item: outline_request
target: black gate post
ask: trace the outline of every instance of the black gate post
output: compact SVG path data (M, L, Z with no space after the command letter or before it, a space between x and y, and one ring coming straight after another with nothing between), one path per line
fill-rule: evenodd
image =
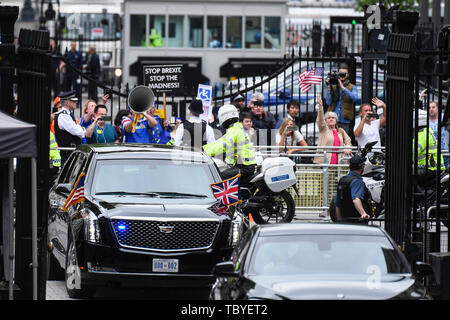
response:
M37 169L38 247L40 249L38 259L38 299L45 299L46 251L43 250L47 241L45 231L47 223L48 207L48 190L50 122L51 93L50 84L50 70L51 54L49 50L49 31L35 31L21 29L19 37L17 69L18 79L18 100L19 104L18 117L37 126L37 142L38 146ZM32 229L31 212L29 197L31 193L29 172L31 164L29 159L18 160L17 171L17 189L16 228L16 283L20 287L23 299L32 299L32 270L30 266L32 259L31 233Z
M13 91L15 54L14 33L14 26L19 14L19 7L15 6L0 6L0 40L1 38L0 50L0 110L13 115L14 107L14 102Z
M361 103L365 103L370 102L373 96L373 60L369 58L367 54L370 49L369 42L369 30L367 25L367 21L370 15L367 12L367 6L364 6L364 20L362 24L362 48L363 52L362 61L362 76L361 99Z
M387 52L387 62L386 85L387 99L386 146L386 158L385 211L385 229L397 243L407 250L410 243L411 226L412 176L413 109L414 105L414 76L416 72L415 55L415 36L410 34L393 33L388 37ZM399 11L395 13L402 15Z
M320 24L316 22L317 23L313 23L312 32L312 56L315 57L319 57L320 55L322 46L321 45L321 35L322 33Z

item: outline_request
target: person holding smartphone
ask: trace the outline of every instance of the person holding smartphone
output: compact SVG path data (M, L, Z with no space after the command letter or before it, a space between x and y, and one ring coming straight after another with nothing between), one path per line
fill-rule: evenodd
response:
M86 137L91 138L91 143L116 143L120 141L115 130L113 126L105 121L107 116L107 106L99 104L95 108L94 115L94 119L92 123L86 131Z
M386 121L385 114L386 116L386 104L381 100L375 97L371 100L373 104L383 109L383 116L380 118L377 113L373 112L371 104L367 103L363 103L360 107L360 119L356 119L354 129L355 140L357 141L359 147L363 148L366 144L370 142L377 141L376 147L381 147L380 128L384 126Z

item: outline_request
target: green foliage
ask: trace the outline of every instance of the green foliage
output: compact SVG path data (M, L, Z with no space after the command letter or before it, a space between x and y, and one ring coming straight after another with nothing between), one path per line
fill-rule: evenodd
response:
M382 2L386 8L387 10L391 7L395 5L400 5L400 10L410 10L414 11L418 10L418 0L383 0ZM364 10L364 5L378 5L380 1L378 0L356 0L356 4L355 9L356 11L363 12Z

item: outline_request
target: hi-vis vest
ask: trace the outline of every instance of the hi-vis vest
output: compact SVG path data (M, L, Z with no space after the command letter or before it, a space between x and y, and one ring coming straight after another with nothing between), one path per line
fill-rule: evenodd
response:
M57 150L58 146L56 142L54 134L50 130L50 167L60 167L61 165L61 158L59 150L58 149Z
M438 145L436 140L432 129L428 127L428 135L426 127L418 132L418 156L417 163L418 167L424 168L428 165L428 170L436 171L438 162L437 156L438 151L437 149ZM445 166L442 154L440 162L441 166L441 171L445 171ZM427 152L427 143L428 145L428 155ZM413 155L414 158L414 152Z
M254 148L249 136L245 132L241 123L237 122L230 126L222 137L215 141L203 146L205 152L212 157L221 154L225 154L227 163L234 166L237 165L249 165L256 164Z

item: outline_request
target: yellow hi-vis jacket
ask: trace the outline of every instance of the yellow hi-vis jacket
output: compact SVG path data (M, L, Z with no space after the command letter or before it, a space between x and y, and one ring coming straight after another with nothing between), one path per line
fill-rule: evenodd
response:
M430 128L424 128L418 132L418 154L417 163L418 167L424 168L428 165L428 170L437 171L438 159L438 146L437 141L434 136L433 130ZM440 162L441 166L441 171L445 171L445 164L441 153L441 158ZM427 152L427 144L428 146L428 155ZM414 159L414 152L413 157Z
M61 165L61 158L59 150L58 149L57 150L58 146L56 142L54 134L50 130L50 167L60 167Z
M229 127L223 136L215 141L203 146L205 152L212 157L222 154L225 154L227 163L233 166L238 165L249 165L256 164L255 156L255 152L249 136L245 132L241 123L237 122Z

